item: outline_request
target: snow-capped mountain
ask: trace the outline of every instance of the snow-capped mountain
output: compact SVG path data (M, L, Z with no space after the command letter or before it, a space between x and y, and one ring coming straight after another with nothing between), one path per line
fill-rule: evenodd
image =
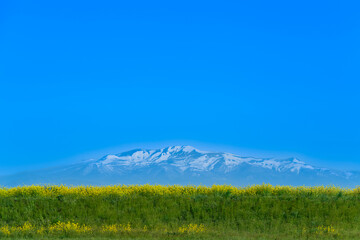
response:
M112 173L126 169L131 170L146 167L174 167L178 168L179 172L191 171L195 173L206 172L212 171L220 167L225 173L231 171L238 166L245 164L271 169L280 172L289 171L299 173L301 169L315 169L315 168L295 158L283 159L268 159L248 157L242 157L228 153L217 153L202 151L200 151L190 146L173 146L155 150L148 150L138 149L118 154L110 154L105 156L98 160L88 164L86 172L90 172L96 170L105 173Z
M94 185L117 184L200 184L206 185L219 184L229 184L241 186L245 185L266 183L286 185L317 185L322 184L327 185L332 184L351 187L357 185L359 178L359 173L332 170L312 166L295 158L280 159L268 158L245 157L229 153L200 151L190 146L172 146L160 149L137 149L117 154L109 154L97 160L90 160L67 166L18 174L1 178L0 184L7 186L38 184Z

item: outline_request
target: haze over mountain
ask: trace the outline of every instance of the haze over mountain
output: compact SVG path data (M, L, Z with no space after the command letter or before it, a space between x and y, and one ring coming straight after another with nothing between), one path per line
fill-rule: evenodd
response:
M312 166L296 158L281 159L248 157L224 152L213 152L201 151L191 146L172 146L160 149L136 149L116 154L110 154L96 160L90 160L65 166L48 169L20 173L0 178L0 185L9 186L43 184L90 185L137 184L179 184L183 185L194 184L198 185L227 184L239 186L267 183L285 185L339 185L345 187L355 187L359 182L359 172L334 170Z

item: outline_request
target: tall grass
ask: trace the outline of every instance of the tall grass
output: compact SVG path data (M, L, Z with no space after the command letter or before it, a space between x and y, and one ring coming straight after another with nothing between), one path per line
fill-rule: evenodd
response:
M121 186L94 187L36 186L9 188L0 188L0 237L32 237L36 238L40 236L59 237L104 236L111 237L142 238L181 238L185 235L189 238L252 239L307 239L311 238L322 239L360 239L360 189L343 189L335 187L302 187L259 185L242 188L227 186L154 186L150 185L138 186Z

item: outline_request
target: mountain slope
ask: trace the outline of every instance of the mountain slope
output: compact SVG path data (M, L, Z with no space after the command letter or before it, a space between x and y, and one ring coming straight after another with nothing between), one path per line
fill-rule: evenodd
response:
M350 187L357 185L359 178L359 174L355 172L346 172L314 167L295 158L282 159L266 158L242 157L234 154L219 152L210 152L200 151L190 146L173 146L168 148L149 150L137 149L117 154L109 154L97 160L93 160L62 167L23 173L0 178L0 184L7 186L38 184L96 185L121 184L199 184L207 185L218 184L246 185L266 183L286 185L327 185L332 184Z

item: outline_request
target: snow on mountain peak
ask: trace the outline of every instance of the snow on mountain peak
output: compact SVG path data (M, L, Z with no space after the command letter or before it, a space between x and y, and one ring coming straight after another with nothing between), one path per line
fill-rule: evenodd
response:
M35 172L30 182L27 178L27 184L85 184L145 184L149 183L156 184L227 184L244 185L264 183L279 184L311 185L336 184L346 184L359 185L360 173L326 169L314 167L296 158L287 158L283 159L271 158L248 157L224 152L210 152L201 151L191 146L173 146L157 149L135 149L115 154L109 154L97 160L86 161L54 169ZM10 181L6 180L6 184L15 186L24 183L24 178L15 177Z
M107 164L119 159L120 158L115 155L109 154L110 155L106 155L104 160L102 162L103 164Z
M184 152L191 152L195 150L195 151L199 151L198 150L191 146L183 146L181 147Z
M196 172L211 171L216 168L228 172L240 166L240 165L258 167L278 171L278 172L287 171L299 173L303 169L313 170L313 167L295 158L283 159L264 158L244 157L229 153L200 151L192 146L184 145L182 146L171 146L160 149L147 150L141 149L137 149L117 154L110 154L105 156L97 161L97 166L99 167L103 166L107 169L113 169L116 167L126 166L130 168L149 167L155 167L160 165L165 166L174 167L182 171L187 171L187 170Z
M189 153L194 151L199 152L200 152L200 151L193 147L188 145L184 145L180 146L172 146L161 149L161 150L165 152L165 151L168 152L180 152L180 151Z

